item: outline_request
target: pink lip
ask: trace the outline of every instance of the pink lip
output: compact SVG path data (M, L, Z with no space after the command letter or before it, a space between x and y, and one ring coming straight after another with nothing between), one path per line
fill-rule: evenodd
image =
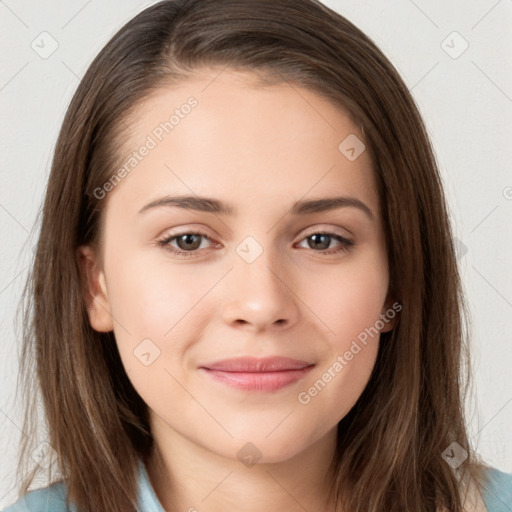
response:
M282 357L273 357L261 359L250 357L229 359L204 365L199 368L204 371L214 379L229 386L245 390L258 391L275 391L291 384L303 378L313 368L314 364L303 361Z

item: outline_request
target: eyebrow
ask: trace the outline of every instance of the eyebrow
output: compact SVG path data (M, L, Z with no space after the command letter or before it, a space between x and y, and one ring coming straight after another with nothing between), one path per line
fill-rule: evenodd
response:
M141 208L138 213L139 215L151 209L162 207L178 207L184 209L231 216L236 214L236 209L232 205L213 198L196 196L163 196L152 201ZM345 196L337 196L328 198L314 199L297 201L292 207L290 213L295 216L317 213L339 208L350 207L357 208L364 212L371 220L374 220L374 215L368 206L363 202L355 197Z

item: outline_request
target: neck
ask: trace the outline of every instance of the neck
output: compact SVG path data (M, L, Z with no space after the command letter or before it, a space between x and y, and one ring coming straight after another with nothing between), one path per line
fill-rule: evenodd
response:
M153 433L155 439L154 448L148 459L147 472L156 495L166 511L237 512L241 510L248 512L281 512L285 510L291 512L324 512L330 485L334 476L333 467L336 439L336 427L325 436L302 452L287 460L270 463L243 463L236 458L226 458L193 443L175 431L166 428L165 439L160 439Z

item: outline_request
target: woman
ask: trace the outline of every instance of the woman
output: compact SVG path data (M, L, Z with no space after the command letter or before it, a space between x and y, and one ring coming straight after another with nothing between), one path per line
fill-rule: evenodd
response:
M238 1L170 0L149 7L120 29L92 63L69 106L58 140L46 195L39 245L29 283L23 360L28 396L34 397L29 364L33 356L49 428L41 459L58 466L63 479L45 489L25 494L38 466L24 481L16 507L74 511L187 510L430 511L501 510L512 503L512 477L484 464L470 446L463 411L462 365L469 363L463 325L464 304L443 189L430 142L414 100L394 68L370 39L340 15L314 0ZM30 404L24 431L30 431ZM20 463L31 449L25 444Z

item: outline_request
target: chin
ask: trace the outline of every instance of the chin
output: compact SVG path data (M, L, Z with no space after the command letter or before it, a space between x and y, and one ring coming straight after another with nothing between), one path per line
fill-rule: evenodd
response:
M237 438L231 441L231 448L226 456L239 461L248 467L252 467L256 464L272 464L285 462L296 456L303 450L307 448L307 444L303 444L303 440L295 439L284 431L282 436L276 435L274 439L270 439L274 434L273 432L268 438L264 437L269 433L267 431L252 435L247 435L243 439Z

